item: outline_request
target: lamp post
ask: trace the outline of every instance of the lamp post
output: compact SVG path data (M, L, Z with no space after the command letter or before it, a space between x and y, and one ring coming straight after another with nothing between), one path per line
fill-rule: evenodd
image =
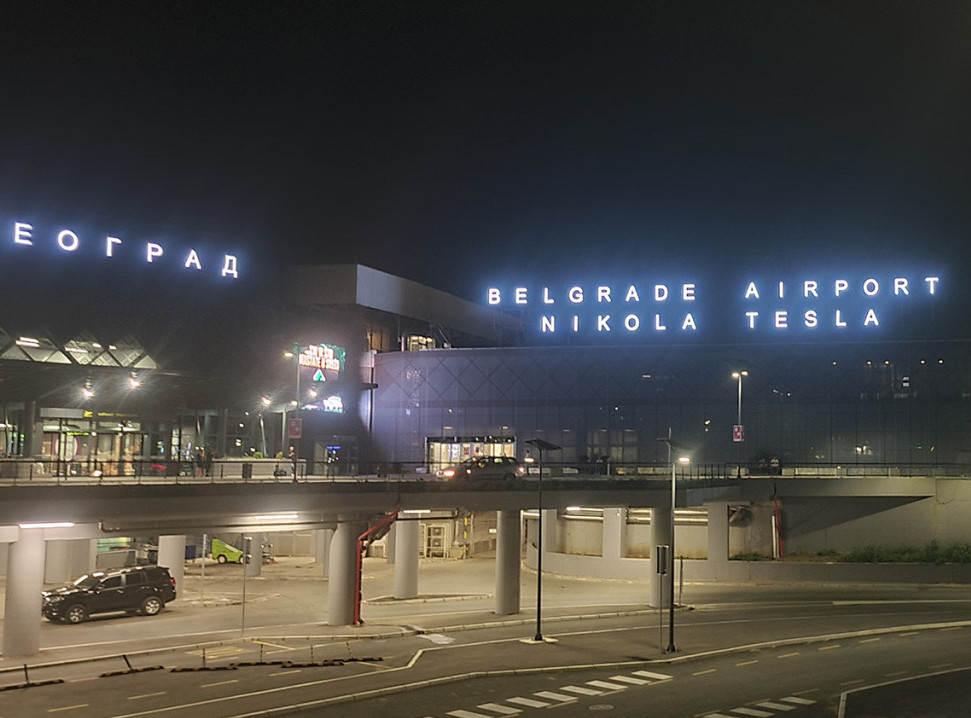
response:
M542 489L543 463L543 451L561 450L561 447L541 439L537 438L524 441L539 450L538 508L537 537L537 549L536 630L535 637L527 643L538 643L551 642L553 639L544 639L541 632L542 582L543 532L543 506Z
M676 462L673 458L673 450L683 450L683 448L672 439L672 431L669 426L668 436L658 439L667 445L668 461L671 465L670 508L669 561L668 572L670 576L669 595L669 643L665 652L670 653L678 652L675 645L675 590L674 586L675 554L675 517L676 495L676 472L678 463L685 465L691 462L688 456L680 456Z
M262 395L260 409L258 414L260 430L262 453L264 457L267 455L267 451L266 436L264 418L264 410L268 408L272 403L269 397L263 396Z
M284 352L284 357L289 359L292 358L295 366L295 400L289 403L295 408L295 418L300 419L300 407L301 399L300 392L301 366L300 362L301 346L295 343L292 351L288 351ZM289 436L286 414L287 414L286 404L283 411L283 425L281 429L281 451L286 455ZM295 450L295 456L299 456L299 441L300 437L297 436L293 438L293 443ZM294 477L296 477L296 463L294 463Z
M737 423L733 430L733 439L736 444L737 450L737 474L736 478L741 479L741 445L744 440L744 431L742 423L741 406L742 408L742 378L749 375L746 370L738 371L732 373L732 378L737 379L738 384L737 419Z

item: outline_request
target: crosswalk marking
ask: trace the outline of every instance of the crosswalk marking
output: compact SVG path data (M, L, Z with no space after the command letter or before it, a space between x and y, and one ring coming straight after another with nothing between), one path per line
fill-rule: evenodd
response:
M487 703L485 704L481 704L477 706L478 708L491 711L501 715L513 715L523 712L519 709L495 703Z
M531 708L542 708L547 707L551 704L545 702L539 701L533 699L521 697L515 697L506 699L506 702L519 704Z
M568 702L577 701L576 697L562 694L550 691L540 691L533 694L536 696L542 698L564 702Z
M643 679L620 675L610 676L609 680L614 681L625 683L632 685L643 685L649 683L649 682Z
M450 711L445 715L453 716L456 718L493 718L481 713L459 709L459 710Z
M595 690L578 686L569 685L561 687L560 690L581 695L587 696L602 695L602 691Z
M613 683L601 680L586 681L585 684L597 688L601 688L609 691L626 690L627 686L617 683Z
M771 701L765 701L756 704L757 706L768 709L780 711L786 711L795 710L795 706L791 705L788 705Z
M815 701L795 696L789 696L779 699L782 701L806 706L815 704Z
M672 676L664 674L655 673L644 670L633 671L633 675L639 676L656 680L667 680L672 678Z
M743 715L750 716L753 718L770 718L774 715L772 712L743 707L730 709L733 713L737 713Z

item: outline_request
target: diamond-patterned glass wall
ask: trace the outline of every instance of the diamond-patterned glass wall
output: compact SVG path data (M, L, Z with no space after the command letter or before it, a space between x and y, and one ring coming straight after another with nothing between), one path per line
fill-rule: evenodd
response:
M666 446L657 440L671 429L676 440L689 447L695 463L734 463L737 452L730 433L737 416L737 383L731 372L744 368L749 374L743 381L742 419L746 432L742 460L754 462L759 455L778 456L784 464L943 464L967 462L970 455L968 433L971 423L971 378L968 343L728 346L590 347L456 349L382 354L377 356L374 435L383 460L422 463L428 436L516 436L518 457L525 454L524 439L539 437L564 447L559 458L566 463L608 458L615 463L646 464L666 461Z

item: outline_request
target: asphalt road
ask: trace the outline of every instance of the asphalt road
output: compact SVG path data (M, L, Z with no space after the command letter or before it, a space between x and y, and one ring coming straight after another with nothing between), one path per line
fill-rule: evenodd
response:
M558 642L532 646L521 642L535 633L535 613L529 603L531 575L524 575L522 614L500 618L491 612L491 561L423 563L423 599L412 603L381 600L392 570L377 561L367 567L365 627L326 627L326 583L296 567L249 582L246 636L240 630L241 608L229 595L240 586L232 569L207 581L205 606L196 594L198 577L186 580L187 596L156 617L106 618L77 626L43 625L45 651L28 669L31 681L59 679L65 683L0 692L0 718L179 716L223 718L275 714L278 707L308 715L347 715L475 718L461 711L486 715L527 715L539 706L505 701L509 697L542 703L536 692L571 696L555 688L601 680L623 686L593 694L573 693L574 701L548 700L561 713L613 711L614 715L641 715L648 699L652 716L755 716L760 701L785 706L787 715L834 715L839 695L852 689L971 665L967 622L971 615L971 594L966 586L767 586L686 585L685 598L695 610L677 612L677 655L666 655L667 629L658 625L661 615L644 607L643 586L633 582L605 582L551 576L544 583L544 635ZM895 689L890 685L874 693L854 692L847 703L853 711ZM0 687L25 680L10 661L3 660ZM164 668L100 677L125 668L124 652L133 668ZM944 682L934 690L947 690L947 675L927 679ZM639 670L671 677L658 679L635 674ZM948 710L942 691L934 710ZM893 715L879 706L868 715ZM461 585L463 593L435 592Z

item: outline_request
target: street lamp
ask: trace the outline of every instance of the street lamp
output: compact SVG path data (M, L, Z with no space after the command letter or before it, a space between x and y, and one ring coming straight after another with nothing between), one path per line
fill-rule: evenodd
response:
M746 370L738 371L732 373L732 378L737 379L738 385L737 418L737 422L733 430L733 439L737 447L737 478L741 479L741 445L744 440L744 429L742 423L741 407L742 405L742 378L749 375Z
M671 465L670 507L669 562L667 572L670 576L669 595L669 643L666 649L666 653L673 653L677 651L675 644L675 592L674 585L675 553L675 517L676 495L676 476L677 464L687 465L691 461L688 456L680 456L676 462L673 458L673 450L683 450L684 448L672 439L672 432L669 426L668 436L658 439L667 445L668 455L668 461Z
M538 518L537 527L538 531L537 544L537 565L536 632L534 638L528 643L537 643L552 642L554 639L544 639L541 630L542 565L543 547L543 510L542 487L543 463L543 451L561 450L561 447L539 438L524 441L539 450L538 510Z

